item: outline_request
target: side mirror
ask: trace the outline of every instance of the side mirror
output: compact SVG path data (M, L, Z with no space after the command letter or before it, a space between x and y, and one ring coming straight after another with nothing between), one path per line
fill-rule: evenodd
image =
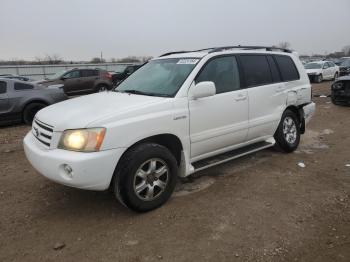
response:
M64 76L63 75L60 79L64 81L65 80L69 78L65 76Z
M194 86L191 93L193 99L197 99L207 97L212 96L216 94L216 90L215 83L213 82L208 81L204 81L199 83Z

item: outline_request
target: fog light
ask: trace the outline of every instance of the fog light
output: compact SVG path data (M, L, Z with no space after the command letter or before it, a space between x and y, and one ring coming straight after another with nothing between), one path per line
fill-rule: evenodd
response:
M63 167L64 170L66 175L70 178L73 178L73 171L72 167L66 164L64 164Z

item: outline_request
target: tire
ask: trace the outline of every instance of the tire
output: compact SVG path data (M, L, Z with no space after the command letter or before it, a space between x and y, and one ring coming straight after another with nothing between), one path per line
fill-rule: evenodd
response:
M318 74L315 78L315 82L317 83L321 83L323 81L323 77L321 73L319 76Z
M28 125L31 125L35 115L38 111L47 106L46 104L42 103L34 102L36 103L31 103L27 105L24 109L22 114L23 118L23 122Z
M97 86L96 91L97 93L107 91L109 89L108 85L102 84Z
M334 76L333 80L336 80L337 79L339 74L338 73L337 71Z
M283 114L279 125L275 133L274 137L276 141L276 144L277 148L287 153L293 152L298 147L300 140L300 124L298 119L296 115L293 111L287 109Z
M170 197L176 185L178 168L177 162L174 156L166 147L153 143L147 143L138 145L126 152L116 170L113 181L113 191L118 200L131 209L138 212L146 212L157 208L164 204Z

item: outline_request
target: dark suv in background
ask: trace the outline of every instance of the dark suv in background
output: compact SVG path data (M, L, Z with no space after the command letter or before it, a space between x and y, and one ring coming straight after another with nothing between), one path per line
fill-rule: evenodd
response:
M74 69L58 73L44 80L36 82L46 86L60 84L64 85L64 92L68 95L74 95L85 94L104 91L108 90L112 88L112 75L108 72L104 70L98 69Z
M142 66L143 65L129 65L121 72L110 72L112 76L113 87L114 86L118 86L120 82L121 82L125 79L132 74Z

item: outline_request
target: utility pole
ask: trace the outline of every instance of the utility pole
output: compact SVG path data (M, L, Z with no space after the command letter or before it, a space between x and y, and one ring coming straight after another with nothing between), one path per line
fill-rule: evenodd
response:
M100 59L101 64L103 60L103 55L101 50Z

